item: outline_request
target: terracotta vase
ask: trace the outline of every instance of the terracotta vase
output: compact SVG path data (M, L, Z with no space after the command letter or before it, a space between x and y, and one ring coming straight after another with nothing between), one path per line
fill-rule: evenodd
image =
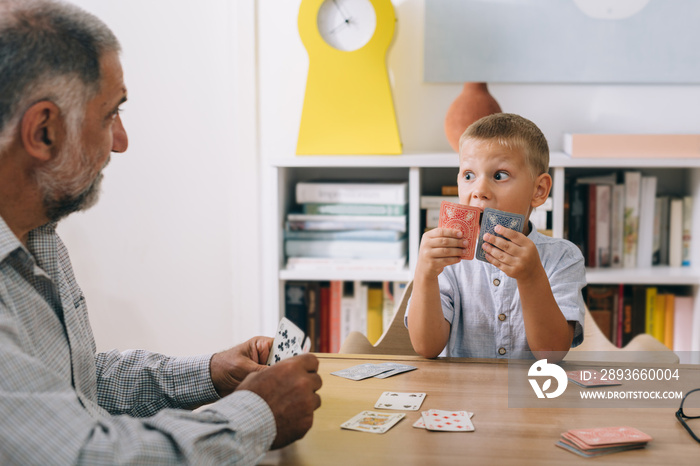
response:
M459 140L462 134L471 123L485 116L502 111L498 103L495 99L489 92L486 83L465 83L461 93L453 102L448 109L445 120L445 133L448 141L452 148L457 152L459 151Z

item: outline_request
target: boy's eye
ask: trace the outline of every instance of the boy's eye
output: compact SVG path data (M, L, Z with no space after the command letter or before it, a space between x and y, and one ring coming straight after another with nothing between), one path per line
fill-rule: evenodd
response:
M498 181L500 181L505 180L509 178L509 174L507 172L503 171L499 171L494 175L494 179Z
M464 177L464 178L466 181L470 181L474 179L475 176L474 176L473 172L465 172Z

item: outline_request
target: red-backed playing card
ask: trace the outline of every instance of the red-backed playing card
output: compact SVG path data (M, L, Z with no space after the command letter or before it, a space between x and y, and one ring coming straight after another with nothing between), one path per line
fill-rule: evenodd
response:
M581 441L585 444L592 447L609 446L624 444L649 442L653 439L648 435L634 428L625 426L618 426L616 427L607 427L586 429L570 430L567 432Z
M460 230L463 235L463 239L468 241L465 252L460 258L470 260L474 259L475 252L480 226L480 222L481 210L478 208L454 203L446 201L441 201L439 221L438 227Z

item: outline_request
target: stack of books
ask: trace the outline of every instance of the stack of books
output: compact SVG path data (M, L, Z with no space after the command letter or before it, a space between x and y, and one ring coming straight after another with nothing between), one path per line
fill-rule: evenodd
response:
M568 238L581 249L588 267L648 268L654 265L667 265L672 267L691 266L691 256L692 196L677 197L659 192L657 176L644 176L640 171L613 172L601 175L573 178L569 179L568 208Z
M406 265L407 241L406 237L408 190L407 182L331 182L305 181L296 183L296 199L300 211L288 213L285 228L285 251L287 258L287 269L294 270L328 268L336 270L400 270Z

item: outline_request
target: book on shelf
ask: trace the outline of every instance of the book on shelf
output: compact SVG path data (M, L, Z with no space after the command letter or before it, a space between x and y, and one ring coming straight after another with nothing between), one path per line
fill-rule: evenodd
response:
M692 206L693 200L692 196L683 196L683 218L682 239L682 243L681 266L691 266L691 251L692 229Z
M406 215L392 216L366 216L336 215L332 216L326 215L315 215L296 213L289 213L287 216L287 222L285 227L290 230L368 230L372 229L391 230L402 232L406 232Z
M673 351L692 351L692 346L693 311L693 298L689 296L676 296L675 300L674 316Z
M564 133L563 151L574 158L695 158L700 157L700 134L580 134Z
M426 209L425 218L425 228L428 229L437 228L439 224L439 220L440 208L432 208Z
M371 215L392 216L405 215L407 211L407 204L357 204L335 203L303 203L302 208L304 214L321 215Z
M367 337L370 343L374 345L382 335L383 327L383 292L381 283L370 283L367 294Z
M441 194L444 196L458 196L458 186L456 185L443 185L441 188Z
M587 257L586 250L586 240L587 236L586 221L586 197L588 189L585 184L571 183L569 189L570 193L569 200L570 207L569 212L569 240L580 249L585 259Z
M618 309L619 301L618 297L619 287L616 285L588 285L586 288L586 304L591 315L602 332L611 342L616 343L617 336L615 331L618 320Z
M284 232L284 239L307 240L322 240L326 241L333 240L375 241L396 241L405 237L405 233L394 230L381 230L377 229L371 230L296 230L286 229Z
M362 329L356 326L355 310L357 306L356 304L355 291L355 281L344 281L343 284L341 299L341 316L340 339L341 345L352 331L362 331Z
M319 343L317 347L320 352L326 353L330 352L330 282L320 282L320 288L319 295L320 299L319 328Z
M623 246L624 250L623 255L623 265L627 268L635 268L637 265L637 241L639 230L639 210L640 202L641 172L633 171L628 171L624 173L625 195L625 204L624 231L623 235L624 241Z
M640 193L639 216L637 250L637 267L642 268L651 267L653 255L653 241L654 223L657 186L657 178L653 176L641 176Z
M402 239L395 241L367 241L333 240L326 241L320 240L294 240L290 239L285 241L285 252L288 257L318 257L337 258L360 259L399 259L407 255L407 239Z
M669 222L670 200L670 196L666 195L661 195L656 198L655 218L654 227L654 240L652 265L669 265L668 255L669 247Z
M329 313L329 320L328 324L329 330L329 345L328 352L333 353L339 353L341 343L342 311L342 299L344 290L343 289L344 285L343 281L335 280L330 282Z
M439 209L442 201L446 201L455 203L459 203L459 196L427 195L422 195L420 198L420 209Z
M611 215L610 219L611 229L610 235L611 251L611 267L622 267L623 253L623 239L624 217L624 204L625 200L624 193L624 184L616 184L612 186L611 201Z
M586 191L587 191L584 210L585 212L587 229L586 238L586 253L585 262L588 267L594 267L598 266L597 259L598 246L597 243L597 213L598 209L597 202L597 184L590 184L586 185Z
M339 203L362 204L408 204L408 185L407 181L389 182L357 182L335 181L302 181L296 183L296 202L300 204L309 203Z
M339 258L317 257L288 257L286 266L287 270L308 271L384 271L388 272L401 270L405 267L407 258L404 256L396 259L361 259Z
M307 299L308 283L301 281L287 281L285 284L285 316L302 330L307 335L308 300Z
M656 312L657 301L658 291L657 287L653 286L648 286L646 289L645 323L644 332L650 335L655 336L655 332L654 328L655 324L655 320L654 316Z
M596 246L595 262L597 267L609 267L611 263L611 186L604 184L596 185L595 194L595 204L596 208L595 219L595 234L596 238L595 242Z
M674 336L675 314L675 295L672 293L666 293L665 296L664 328L664 337L663 342L669 349L673 350L674 344L673 338Z
M672 198L670 202L669 227L669 265L672 267L681 267L682 263L683 233L683 200L679 198Z
M306 334L310 341L311 345L310 351L315 352L320 351L320 309L321 305L320 290L320 283L316 281L307 282L307 332Z

